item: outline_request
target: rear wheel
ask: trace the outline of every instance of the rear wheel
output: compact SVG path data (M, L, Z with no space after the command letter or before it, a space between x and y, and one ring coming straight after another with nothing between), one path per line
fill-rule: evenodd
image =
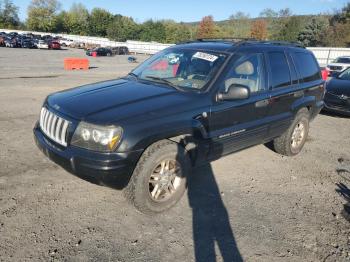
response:
M309 130L309 120L310 116L308 111L306 108L302 108L297 114L292 124L288 130L281 136L277 138L273 141L274 148L277 153L288 156L294 156L300 153L300 152L304 146L308 136Z
M174 206L182 197L186 189L186 180L190 166L190 162L184 149L179 145L173 142L166 140L151 145L142 155L135 169L129 184L125 190L125 195L134 205L141 212L149 214L153 214L162 212Z

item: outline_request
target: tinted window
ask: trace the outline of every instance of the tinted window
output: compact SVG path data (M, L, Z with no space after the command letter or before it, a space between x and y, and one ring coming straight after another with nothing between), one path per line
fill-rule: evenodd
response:
M235 84L240 85L244 85L250 89L251 93L255 93L260 91L265 90L266 86L265 81L265 70L264 55L260 53L254 54L243 54L237 55L237 58L233 59L233 63L229 67L230 69L225 77L224 86L226 92L230 86Z
M269 62L272 75L271 83L273 88L277 88L289 86L291 83L291 78L288 63L285 54L282 52L272 52L268 54L269 58Z
M302 52L298 52L293 54L293 58L299 71L301 78L303 82L308 82L320 79L321 77L319 67L314 58L311 54Z

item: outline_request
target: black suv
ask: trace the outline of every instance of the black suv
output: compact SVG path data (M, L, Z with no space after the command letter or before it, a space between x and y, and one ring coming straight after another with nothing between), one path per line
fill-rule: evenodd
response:
M161 212L171 207L181 198L186 188L186 180L192 167L254 145L271 142L276 152L289 156L297 155L303 147L308 135L310 121L315 118L323 107L325 90L318 63L311 52L295 44L278 42L197 40L173 46L153 56L139 66L127 76L120 79L83 86L49 95L43 105L39 120L34 129L35 140L39 148L52 160L74 174L97 183L118 185L125 188L126 195L140 211L147 213Z

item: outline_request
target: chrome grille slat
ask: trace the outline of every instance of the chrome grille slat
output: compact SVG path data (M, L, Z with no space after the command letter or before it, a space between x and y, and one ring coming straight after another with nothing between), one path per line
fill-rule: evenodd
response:
M41 111L39 123L40 123L40 127L42 131L44 134L55 142L61 145L66 147L67 145L67 131L70 124L70 122L62 118L51 112L44 107L43 107Z

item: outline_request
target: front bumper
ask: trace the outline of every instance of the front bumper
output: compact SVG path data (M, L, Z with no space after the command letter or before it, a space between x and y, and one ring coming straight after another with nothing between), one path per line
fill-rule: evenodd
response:
M69 172L83 179L96 184L109 186L120 189L124 188L129 181L138 160L142 153L143 150L124 153L109 153L111 154L94 152L71 146L64 148L47 138L42 132L37 123L34 129L34 140L39 149L52 161L62 167Z

